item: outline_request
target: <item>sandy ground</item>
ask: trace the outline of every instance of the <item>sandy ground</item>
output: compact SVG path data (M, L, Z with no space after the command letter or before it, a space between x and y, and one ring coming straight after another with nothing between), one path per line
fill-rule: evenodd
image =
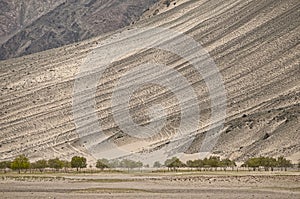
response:
M156 174L84 174L77 175L71 174L67 175L63 174L56 176L52 174L42 175L25 174L18 176L15 174L2 175L0 178L0 190L1 198L273 198L300 198L300 173L254 173L219 173L214 173L200 174L192 173L184 174L180 173Z

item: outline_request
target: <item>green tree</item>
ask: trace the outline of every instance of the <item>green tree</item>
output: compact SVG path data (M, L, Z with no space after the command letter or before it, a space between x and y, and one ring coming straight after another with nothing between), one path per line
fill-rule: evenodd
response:
M154 162L153 167L156 168L160 168L162 166L160 162L159 161L155 161L157 162Z
M87 164L86 162L86 158L77 156L73 156L75 157L72 157L71 163L71 167L74 168L76 168L77 171L82 168L86 168Z
M179 158L175 157L174 157L170 159L167 159L165 162L165 166L169 168L170 170L170 168L175 171L176 169L180 167L184 167L186 165L182 162L181 162Z
M32 168L34 169L38 169L41 173L44 172L45 168L49 167L48 166L48 164L47 160L40 160L36 161L36 162L32 164Z
M249 167L253 168L254 172L256 169L257 168L261 165L260 163L260 159L255 157L256 158L249 158L245 163L246 166Z
M120 161L116 159L112 160L110 160L109 163L108 167L109 166L111 168L116 168L120 167Z
M62 163L62 167L63 167L65 172L67 172L69 167L70 169L71 167L71 162L69 161L63 160L65 161L61 161Z
M0 162L0 169L4 169L3 170L6 174L6 169L9 168L11 168L11 161L4 161Z
M143 163L141 161L137 161L135 164L136 168L140 168L143 167Z
M273 168L277 166L277 162L275 158L269 157L261 157L259 158L260 166L262 166L266 169L264 170L267 171L269 170L270 167L273 172Z
M59 161L59 158L54 158L56 159L49 159L48 162L49 167L55 169L56 171L60 171L58 170L63 168L63 163L60 159Z
M218 164L221 164L219 165L223 167L223 168L225 172L227 167L232 167L232 170L236 165L237 164L233 161L227 158L227 159L220 160L222 161Z
M129 172L129 169L137 168L141 168L143 165L143 163L139 161L138 162L131 160L127 159L123 159L120 163L120 166L124 168L127 168Z
M100 168L102 170L106 169L104 168L109 168L109 160L102 158L104 159L101 159L97 160L96 167L96 168Z
M199 159L195 159L197 160L188 160L186 163L187 166L191 168L198 168L198 169L204 166L203 160Z
M208 160L207 158L206 164L210 166L211 167L217 167L221 166L220 161L221 163L220 158L220 157L215 156L211 156L211 158L210 156Z
M282 156L281 156L277 158L277 164L281 169L281 171L283 167L284 168L286 172L287 170L287 168L292 166L292 164L290 160L288 160Z
M24 155L19 155L19 156L15 158L11 164L11 168L14 170L18 170L18 173L20 173L22 169L29 169L30 167L30 163L28 158Z

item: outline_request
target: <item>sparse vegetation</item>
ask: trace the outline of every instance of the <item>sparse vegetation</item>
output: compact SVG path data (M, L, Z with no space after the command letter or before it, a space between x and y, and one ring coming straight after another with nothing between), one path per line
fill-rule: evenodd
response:
M20 174L22 170L30 169L30 172L38 171L42 173L48 168L50 168L57 172L61 170L63 172L67 173L69 168L74 168L77 172L81 169L87 167L86 158L77 156L72 157L71 161L63 160L58 159L60 158L49 159L48 161L44 159L40 160L30 163L28 158L23 155L20 155L12 161L4 161L0 162L0 168L5 173L8 169L17 170ZM163 165L158 161L154 162L153 168L160 168L167 167L169 171L176 171L180 168L189 168L192 170L205 171L220 170L227 171L228 167L232 170L237 169L235 161L228 159L221 159L217 156L210 156L212 157L201 159L189 160L185 163L180 160L179 158L175 157L166 160ZM276 168L280 168L281 171L287 171L287 168L293 167L292 163L291 161L281 156L276 159L271 157L264 157L259 157L248 158L242 166L253 170L254 171L272 171ZM112 160L104 159L105 158L97 160L95 167L103 171L108 168L110 169L109 172L113 172L117 168L125 168L129 170L136 168L149 167L149 165L143 165L143 163L139 161L135 161L128 159L124 159L121 161L116 159ZM296 168L297 167L300 171L300 160L298 164L294 166ZM90 164L90 171L93 172L92 166Z

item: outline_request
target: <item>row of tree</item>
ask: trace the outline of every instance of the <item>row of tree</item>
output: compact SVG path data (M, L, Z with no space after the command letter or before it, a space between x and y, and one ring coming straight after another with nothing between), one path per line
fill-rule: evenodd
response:
M181 162L179 158L175 157L166 160L164 164L164 165L170 169L175 170L178 168L183 167L196 168L200 169L201 168L212 168L223 167L225 171L227 167L232 167L236 166L236 163L233 161L229 159L225 159L221 160L220 157L214 156L210 156L212 157L202 159L190 160L189 160L185 163ZM155 166L160 164L157 162L153 164Z
M287 170L287 168L292 166L292 165L291 161L281 156L276 159L271 157L258 157L250 158L241 166L246 167L250 167L254 169L252 170L260 169L260 167L262 167L267 171L271 169L272 172L274 168L277 167L281 168L282 171L284 167L285 170ZM299 161L298 168L300 167L300 163Z
M176 170L176 168L184 167L195 168L206 168L208 167L213 168L222 167L225 171L227 167L232 167L232 168L236 166L235 162L229 159L225 159L221 160L220 158L215 156L210 156L212 157L201 159L193 160L189 160L185 163L181 162L178 158L174 157L165 161L165 166L173 170ZM246 160L242 167L246 167L251 168L255 171L256 170L260 170L262 167L265 171L269 171L269 170L273 171L275 167L279 168L286 170L288 168L293 166L290 160L288 160L282 156L277 158L277 159L271 157L267 157L259 156L261 157L248 158L250 159ZM298 168L300 168L300 161L298 164ZM159 165L158 161L154 165Z
M96 168L100 168L102 170L106 168L126 168L131 169L136 168L140 168L144 166L142 162L138 161L135 161L127 159L123 159L122 161L116 160L110 160L110 161L106 159L99 159L96 164Z
M28 158L24 155L21 155L17 157L12 161L6 161L0 162L0 169L4 169L9 168L13 170L18 170L19 174L22 171L20 170L36 169L42 172L47 168L51 168L57 170L57 171L63 168L67 169L68 168L77 168L77 172L80 168L84 168L87 166L86 162L86 158L77 156L72 157L71 161L67 161L58 159L58 158L46 160L40 160L31 163Z
M47 168L51 168L57 171L64 168L66 172L67 168L76 168L77 171L82 168L86 168L87 166L86 158L77 156L72 157L71 161L61 160L57 158L53 159L45 160L40 160L31 163L27 157L21 154L12 161L6 161L0 162L0 169L4 169L9 168L14 170L18 170L19 174L23 170L33 169L42 172ZM201 159L189 160L185 163L180 160L179 158L175 157L168 159L162 164L156 161L152 167L159 168L163 166L167 167L172 170L184 167L201 169L202 168L216 168L221 167L225 170L229 167L235 167L236 163L229 159L220 159L220 157L214 156L210 156L212 157ZM287 168L292 166L291 161L283 157L278 157L277 159L270 157L253 157L255 158L250 158L241 166L251 168L254 170L258 169L259 170L262 166L267 172L270 168L273 172L274 167L279 167L283 169L287 170ZM125 168L129 169L145 167L149 167L149 165L143 165L143 163L139 161L135 161L127 159L120 160L116 160L98 159L96 165L96 167L102 170L109 168ZM297 167L300 168L300 162Z

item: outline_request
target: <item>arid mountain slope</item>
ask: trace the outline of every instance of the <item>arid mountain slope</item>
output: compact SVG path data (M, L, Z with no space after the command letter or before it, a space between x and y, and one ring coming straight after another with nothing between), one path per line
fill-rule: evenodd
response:
M6 59L34 53L76 42L121 28L137 20L156 0L145 0L139 1L127 0L123 1L117 0L82 0L78 1L74 0L63 0L55 1L49 0L45 1L33 0L28 1L26 0L0 0L0 16L1 20L0 29L0 59Z
M274 156L284 155L296 162L300 158L300 78L299 57L300 21L299 14L300 4L298 0L277 1L273 0L230 0L226 1L216 0L203 0L199 1L184 0L172 2L167 8L165 4L158 4L145 13L144 19L123 30L150 27L162 27L185 33L200 43L209 53L214 60L223 78L227 94L227 118L219 140L212 153L242 161L249 156L267 155ZM100 36L75 44L27 56L0 62L0 86L1 90L0 103L0 159L10 159L23 152L32 158L50 158L55 156L65 158L78 154L88 156L86 148L90 143L79 138L76 129L84 127L75 125L72 105L75 79L81 65L92 50L104 40L107 36ZM188 154L197 153L211 123L209 119L211 110L207 88L203 79L194 79L189 64L173 54L153 49L132 52L111 65L112 73L103 79L96 93L97 112L100 122L109 138L94 145L96 149L104 149L107 143L114 143L119 146L132 145L139 142L123 132L111 115L112 106L110 101L116 82L126 71L140 64L155 60L159 63L164 63L191 78L193 88L198 93L202 122L197 131L193 132L189 140L182 140L182 143L193 143L181 146L180 150ZM145 98L146 106L154 104L146 99L154 97L154 101L161 104L171 103L176 111L179 106L169 93L161 88L153 88L154 93L150 92L151 96L140 91L136 92L137 97ZM155 143L148 146L150 151L167 146L170 134L163 133L153 139ZM136 122L143 125L149 120L143 110L139 110ZM170 113L171 128L177 125L176 113ZM86 140L97 140L97 134L90 134ZM161 42L158 37L149 37L156 43ZM132 99L133 107L138 107L138 100ZM108 50L114 39L107 43ZM156 11L155 16L151 11ZM92 162L93 157L89 157Z

